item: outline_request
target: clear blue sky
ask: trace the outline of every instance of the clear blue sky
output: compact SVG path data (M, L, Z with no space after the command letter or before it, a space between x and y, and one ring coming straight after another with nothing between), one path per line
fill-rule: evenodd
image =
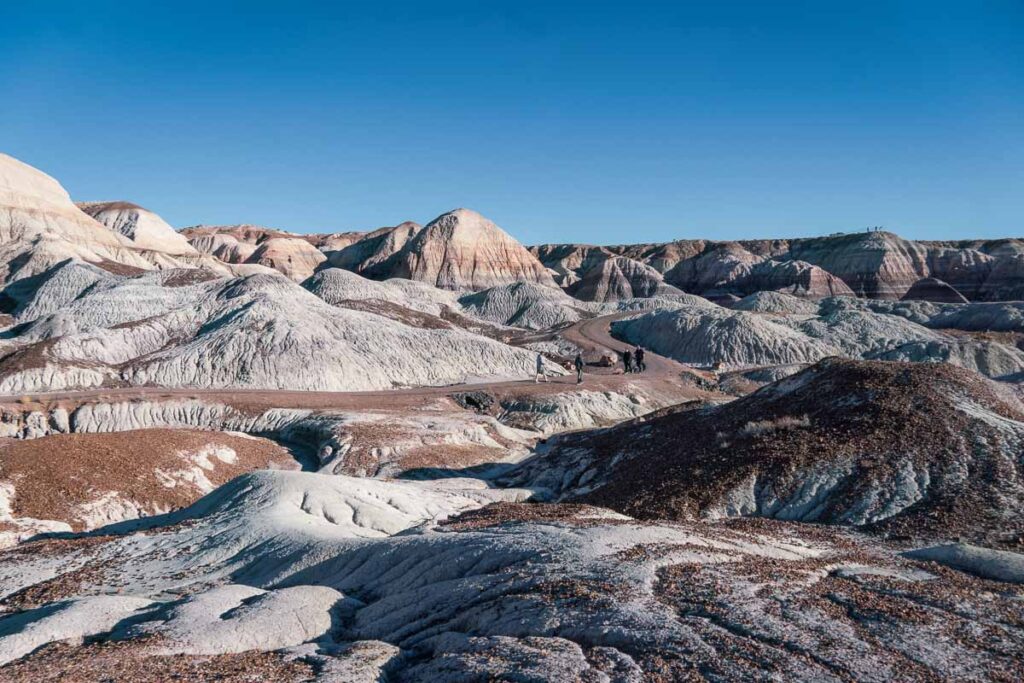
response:
M457 205L477 209L527 243L566 241L618 243L697 237L728 238L811 235L881 224L914 239L1024 235L1024 1L902 2L442 2L309 3L303 2L51 2L0 3L0 149L56 176L76 199L129 199L155 210L174 225L251 222L303 232L374 228L408 219L424 222Z

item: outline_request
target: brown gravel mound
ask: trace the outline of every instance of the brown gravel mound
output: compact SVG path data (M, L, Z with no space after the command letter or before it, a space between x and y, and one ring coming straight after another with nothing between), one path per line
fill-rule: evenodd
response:
M840 479L828 493L827 499L801 514L763 509L742 512L817 522L858 524L856 509L878 490L885 495L907 485L908 476L924 489L923 498L883 519L871 519L866 526L901 535L939 534L946 537L959 535L1013 546L1021 543L1024 526L1024 487L1018 463L1024 426L1009 421L1000 426L963 412L963 406L975 406L1008 420L1024 421L1020 408L1004 401L988 381L968 371L948 365L888 363L827 359L807 370L737 401L713 409L673 414L638 425L628 425L564 439L551 457L584 449L593 455L594 481L605 482L581 497L581 501L609 507L637 517L685 519L719 508L730 495L749 487L753 477L760 496L765 489L797 497L813 471L832 468Z
M222 446L234 451L237 459L232 463L209 456L213 469L199 468L213 486L218 486L243 473L269 467L295 469L299 466L285 449L271 441L213 432L165 429L148 429L104 434L78 434L56 435L25 441L10 441L0 444L0 479L14 486L13 516L65 521L78 531L84 527L80 506L96 500L109 492L116 492L121 500L132 502L148 515L188 506L205 493L195 484L177 478L172 488L166 476L196 466L186 457L210 446Z

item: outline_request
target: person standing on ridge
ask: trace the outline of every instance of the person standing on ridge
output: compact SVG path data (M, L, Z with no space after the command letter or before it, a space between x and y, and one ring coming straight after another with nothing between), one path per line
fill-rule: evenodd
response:
M628 374L633 372L632 354L631 350L627 348L623 353L623 358L624 372Z
M538 353L536 359L536 368L535 383L538 383L543 376L544 382L548 382L547 376L544 367L544 363L542 354Z
M574 360L574 365L577 375L577 384L581 384L583 380L583 369L584 365L581 354L577 353Z
M641 345L637 345L634 352L635 364L637 372L643 372L647 369L644 361L645 355L645 351Z

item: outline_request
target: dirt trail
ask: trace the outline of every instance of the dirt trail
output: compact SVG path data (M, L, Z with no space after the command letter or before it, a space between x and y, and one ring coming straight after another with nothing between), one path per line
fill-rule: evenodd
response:
M634 348L633 345L618 340L611 336L610 323L637 315L637 311L620 313L581 321L562 332L565 339L590 352L611 352L618 358L623 351ZM646 372L641 377L658 377L679 376L685 374L703 376L703 374L690 367L668 358L656 354L649 349L645 349L645 358ZM621 370L621 362L612 370L606 370L605 373ZM594 368L588 370L593 372Z
M329 392L282 390L139 387L103 388L78 391L34 393L25 395L0 397L0 407L17 405L22 408L43 404L70 407L98 400L103 402L126 401L142 399L157 401L164 400L199 399L257 410L272 408L343 409L397 409L421 407L425 399L442 398L461 391L484 391L501 396L530 396L562 393L579 389L603 391L614 390L627 384L642 385L655 391L692 392L694 397L707 393L693 388L682 376L699 374L690 368L647 350L646 360L647 372L633 375L621 375L621 365L611 368L587 366L584 384L577 385L574 376L551 377L548 383L534 383L532 376L523 379L389 390L347 392ZM581 321L561 332L565 338L589 351L606 350L621 351L628 345L612 338L609 331L610 323L633 314L627 312Z

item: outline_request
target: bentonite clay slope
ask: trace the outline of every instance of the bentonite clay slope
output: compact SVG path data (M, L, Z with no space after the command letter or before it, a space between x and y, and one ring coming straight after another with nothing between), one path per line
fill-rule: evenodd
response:
M525 505L511 502L526 492L492 490L475 481L389 482L302 473L258 472L233 480L180 514L109 529L113 534L32 543L0 555L0 605L13 612L0 622L0 676L33 681L42 672L87 672L96 680L124 670L147 681L188 669L197 680L216 673L241 654L249 680L425 681L507 679L510 671L530 681L755 680L911 680L1019 678L1024 654L1020 592L1009 584L991 582L906 557L852 535L797 525L638 522L599 508L579 505Z
M0 154L0 280L8 282L38 274L69 258L98 262L112 261L143 269L151 267L147 260L128 247L125 240L77 208L63 187L50 176L7 155Z
M246 263L266 266L280 272L289 278L297 282L302 282L311 276L319 265L326 260L325 255L307 241L299 238L287 238L275 237L263 241L257 249L246 259Z
M339 268L327 268L318 272L301 285L328 303L334 305L344 305L359 301L374 302L384 302L439 317L446 307L458 307L457 295L451 291L441 290L421 282L397 278L385 281L370 280L353 272Z
M827 299L806 308L793 304L801 300L783 297L782 293L763 293L736 302L732 309L685 306L651 312L613 324L614 334L629 342L643 345L680 362L705 366L720 365L743 368L814 362L829 355L849 358L948 362L1002 380L1017 382L1024 369L1024 352L1008 339L973 337L941 328L976 330L981 323L1016 330L1020 326L1020 312L1015 304L934 304L919 302L863 302L845 297Z
M459 383L475 377L506 378L531 376L537 354L458 329L423 329L368 312L336 308L278 274L174 284L175 273L158 273L128 278L118 277L102 280L60 308L28 324L1 363L0 386L4 392L86 388L121 382L137 385L216 387L240 387L346 391ZM40 311L53 310L34 301Z
M523 282L490 288L460 297L458 302L466 312L475 317L500 324L539 330L577 321L586 316L583 303L555 288Z
M182 255L197 256L199 252L190 244L186 238L177 232L158 215L133 203L122 201L108 202L80 202L76 205L83 211L111 230L127 238L135 246L141 249L161 251L174 255Z
M1024 543L1024 484L1019 459L1024 442L1024 417L1019 402L976 374L947 365L869 362L829 359L736 401L716 407L671 414L646 421L561 439L550 453L539 455L516 484L546 489L562 498L577 498L645 518L750 516L873 527L915 536L967 536L992 542Z
M456 209L437 218L411 237L398 252L376 266L364 269L364 273L376 279L399 277L421 281L444 289L457 290L479 290L520 281L555 286L551 276L540 262L524 247L499 227L476 212L466 209Z

